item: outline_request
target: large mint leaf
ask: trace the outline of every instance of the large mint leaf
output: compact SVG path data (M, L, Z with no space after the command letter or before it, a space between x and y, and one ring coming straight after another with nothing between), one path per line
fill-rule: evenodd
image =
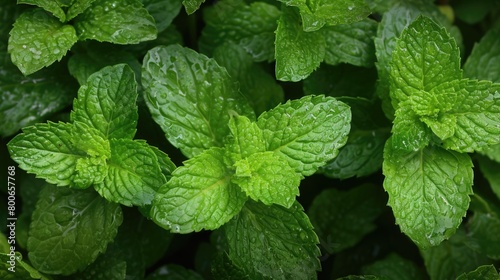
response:
M250 279L312 279L316 277L316 270L320 270L320 264L317 258L320 254L317 244L318 239L308 218L304 212L302 206L297 202L289 209L276 205L268 206L249 200L245 205L240 213L225 226L224 230L228 245L228 254L230 259L247 273Z
M329 189L322 192L315 198L308 212L308 215L323 245L329 253L334 253L339 252L356 244L367 234L375 229L374 221L383 211L385 207L386 199L382 190L373 185L363 185L346 191L341 191L334 189Z
M29 259L35 268L42 272L53 274L59 274L68 275L84 268L96 259L99 253L104 252L109 242L113 240L122 221L122 212L120 206L109 202L102 198L91 188L84 190L73 190L66 188L59 188L48 185L42 190L35 210L30 228L28 242Z
M44 9L44 10L49 12L59 19L59 21L64 22L66 21L66 15L63 9L62 10L62 5L58 1L48 0L18 0L17 3L19 4L23 4L34 5Z
M247 198L240 188L231 182L232 173L225 165L224 152L223 148L213 147L187 161L173 172L170 180L157 191L151 210L151 217L159 225L173 232L187 233L204 229L211 230L218 228L227 222L241 210Z
M150 149L147 143L140 141L135 141L127 139L113 139L110 141L111 153L111 157L108 162L108 174L103 182L94 186L97 191L107 200L123 204L129 206L134 205L143 206L151 203L154 197L156 191L166 180L158 163L158 159L154 151Z
M230 111L234 111L241 115L247 116L253 119L254 114L244 97L238 91L237 87L224 68L220 66L213 60L192 50L176 45L166 47L162 46L150 50L144 59L143 68L143 85L145 89L145 99L153 117L165 133L168 140L188 157L192 157L213 146L223 146L223 139L230 133L227 124L230 118Z
M347 105L331 97L319 96L306 96L300 99L289 101L259 116L257 124L262 129L270 151L274 151L287 160L290 165L298 172L305 176L313 174L321 166L336 156L340 147L346 143L348 133L350 129L351 113Z
M259 153L255 153L246 158L241 159L234 164L236 170L232 182L236 183L249 197L257 201L261 201L266 205L277 204L288 208L294 203L296 195L299 195L299 186L302 176L294 171L284 159L272 152L263 152Z
M392 139L389 139L386 144L384 154L383 172L385 176L384 187L389 195L389 204L392 208L397 223L403 232L407 235L421 248L426 248L437 245L454 234L466 213L469 205L473 179L472 162L468 155L446 150L440 147L430 146L417 151L408 151L396 149L392 146Z
M156 26L159 33L167 29L167 28L172 22L175 17L179 14L182 4L182 0L141 0L148 12L152 15L155 20Z
M24 75L28 75L37 71L44 67L51 65L55 60L60 61L65 54L77 41L75 30L71 25L65 25L41 9L37 8L23 13L16 21L10 33L8 48L12 61L20 70Z
M497 74L500 72L500 29L496 28L491 28L483 37L479 43L475 44L463 67L463 73L464 77L477 79L488 80L495 82L500 82L500 75Z
M373 66L375 59L375 47L372 39L376 34L377 26L377 22L367 19L365 20L349 24L344 24L328 27L321 29L325 38L326 43L325 62L331 65L336 65L340 63L347 63L359 66L369 67Z
M40 178L44 178L47 182L61 186L70 186L76 176L76 165L78 160L86 156L84 153L76 149L71 140L72 125L63 123L50 123L38 124L24 128L22 133L13 138L8 144L9 151L13 160L19 164L19 167L25 170L29 173L35 174Z
M319 29L325 25L330 25L347 24L359 21L367 17L370 13L370 9L363 0L338 0L334 1L328 0L313 0L309 1L305 0L279 0L289 6L295 6L299 8L301 17L302 18L304 31L314 31Z
M140 0L124 0L118 3L113 1L101 0L97 0L81 14L76 17L74 25L77 31L79 40L85 40L90 39L102 42L109 42L117 44L136 44L140 42L156 39L157 33L156 25L153 18L144 7Z
M276 79L284 81L299 81L305 78L319 66L325 55L326 42L322 32L307 32L303 30L300 24L300 17L297 9L293 7L287 7L283 5L282 14L278 22L278 26L276 32L275 52L276 62Z
M105 68L89 77L87 83L81 87L78 93L78 97L74 102L73 111L71 115L71 120L81 122L98 130L105 139L122 138L132 139L135 135L138 116L136 101L137 97L137 85L134 78L134 74L130 67L123 64Z
M255 2L249 5L244 4L243 2L223 0L219 2L204 13L204 17L206 24L199 42L200 50L210 56L218 46L226 42L230 41L236 44L242 48L256 61L272 61L274 58L274 51L275 33L277 26L277 21L282 13L275 6L261 2Z

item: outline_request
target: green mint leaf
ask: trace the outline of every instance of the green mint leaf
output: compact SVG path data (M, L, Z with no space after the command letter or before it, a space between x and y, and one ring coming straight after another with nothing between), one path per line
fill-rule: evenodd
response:
M42 124L37 124L23 129L23 133L19 134L8 143L8 148L12 159L18 163L20 168L24 169L29 173L36 174L38 178L44 179L48 182L60 186L70 186L77 175L76 166L78 159L84 158L85 154L77 149L72 142L72 125L64 123L55 123L50 122Z
M184 5L185 9L187 14L193 14L201 5L201 4L205 2L205 0L183 0L182 4Z
M34 279L46 280L50 280L53 278L49 278L41 273L35 269L29 264L23 260L23 256L19 252L15 252L15 265L14 272L10 271L11 266L9 262L12 258L6 253L0 253L0 263L1 261L0 270L0 278L5 280Z
M135 141L127 139L110 139L111 157L108 161L108 174L103 182L94 186L101 195L108 200L128 206L134 205L143 206L151 203L156 191L166 180L159 165L157 156L147 143L140 141Z
M246 158L253 154L266 151L266 142L264 138L263 133L256 123L244 116L235 116L230 119L229 124L230 131L233 138L231 142L228 147L228 150L234 155L236 161L242 158Z
M73 112L71 114L71 120L75 122L81 122L96 129L104 139L123 138L131 139L135 136L138 116L136 101L137 97L137 85L134 78L134 72L127 66L123 64L105 68L89 77L87 83L81 87L78 93L78 97L74 102Z
M247 198L240 188L231 182L232 172L225 166L224 149L214 147L184 162L184 166L177 168L172 174L172 178L158 190L152 205L151 214L152 219L159 225L173 232L187 233L204 229L209 230L216 229L227 222L241 210Z
M86 9L90 7L95 0L77 0L73 1L66 14L66 20L68 21L74 18L85 11Z
M500 173L497 171L500 170L500 163L484 157L478 157L479 165L479 167L483 175L488 181L490 185L491 188L498 198L500 198Z
M312 226L301 205L297 201L289 209L276 205L268 206L249 200L237 216L224 226L224 230L228 245L228 255L235 265L241 268L248 274L250 279L311 279L316 277L316 270L320 270L320 264L317 258L320 254L317 244L318 240Z
M0 121L0 134L4 137L10 136L14 134L23 127L44 121L52 114L59 111L71 103L73 98L67 85L63 81L59 80L61 73L52 68L44 69L35 74L26 77L20 73L16 66L12 64L7 53L0 53L0 93Z
M218 2L215 6L210 9L205 11L204 16L206 24L199 42L200 50L210 56L216 48L226 42L230 41L244 49L255 61L270 61L274 60L274 51L275 33L277 26L277 21L282 13L273 5L261 2L257 2L247 5L242 2L222 0Z
M483 37L479 43L475 44L463 67L463 73L464 77L485 80L489 80L497 83L500 82L500 78L497 73L500 71L500 30L497 28L491 28Z
M283 5L282 10L282 14L278 22L278 26L276 32L275 52L276 62L276 79L283 81L299 81L305 78L318 67L325 56L326 40L321 32L305 32L300 24L300 17L296 8L292 7L287 7Z
M99 253L104 252L109 242L113 240L122 221L122 212L119 205L104 200L91 188L84 190L73 190L66 188L59 188L48 185L42 190L35 210L30 228L28 242L29 259L35 268L42 272L53 274L59 274L68 275L84 268L96 259Z
M334 189L329 189L322 192L316 196L309 209L308 213L315 230L328 253L336 253L353 246L359 242L366 235L375 229L374 220L384 211L386 200L383 191L377 190L376 186L368 184L353 188L347 191L341 191Z
M23 13L16 21L10 33L8 48L12 61L25 76L34 73L42 68L50 65L57 60L59 62L66 53L77 41L75 30L71 25L65 25L41 9L37 8Z
M257 201L260 201L266 205L277 204L289 208L295 202L295 197L299 195L299 186L302 176L289 166L287 162L273 152L259 152L237 161L234 165L236 169L232 182L240 186L245 193L251 198Z
M173 20L179 13L182 6L182 0L141 0L144 6L148 12L155 20L157 29L159 33L167 29L167 27L171 24Z
M66 22L66 15L63 9L62 8L63 6L58 1L48 0L18 0L17 3L19 4L23 4L34 5L44 9L46 11L51 13L56 17L58 18L60 22Z
M390 138L385 146L384 155L383 172L385 176L384 187L389 195L389 204L392 209L397 222L403 232L407 235L421 248L426 248L437 245L454 234L466 213L470 200L469 196L472 192L472 161L468 155L446 150L439 147L429 146L417 151L410 151L395 149L392 144L392 140Z
M213 146L223 146L224 138L230 133L227 124L230 118L230 111L234 111L239 114L254 119L254 113L245 98L238 92L237 87L225 69L219 65L213 60L190 49L175 45L166 47L160 46L149 51L144 60L142 81L145 89L145 99L153 117L165 133L168 140L188 157L192 157Z
M168 155L156 147L152 146L148 146L155 154L158 160L158 163L161 169L162 173L167 179L167 180L171 177L171 173L176 169L176 165L173 163Z
M74 25L78 35L79 40L85 40L90 39L102 42L108 42L118 44L136 44L145 41L156 39L157 33L156 25L153 18L144 7L140 0L124 0L118 3L113 1L101 0L97 0L81 14L76 17Z
M335 65L342 63L347 63L359 66L369 67L373 66L375 59L375 47L372 39L376 34L378 23L369 19L365 20L349 24L343 24L329 27L325 27L321 29L325 38L326 45L324 61L328 64Z
M274 151L288 161L289 165L304 176L312 175L321 166L336 156L340 148L345 145L350 128L351 114L347 105L331 97L319 96L306 96L297 100L292 100L260 115L257 122L258 126L263 130L264 136L268 144L268 151Z
M222 66L226 68L230 76L238 80L241 92L248 100L254 109L257 116L264 112L273 108L284 101L284 91L271 74L265 71L260 65L253 62L252 58L242 47L232 43L224 43L216 48L213 54L214 59Z
M425 147L430 143L432 136L432 130L423 123L415 112L408 108L412 105L407 105L411 102L404 102L399 104L399 107L395 114L394 123L392 129L392 144L395 149L411 151L416 151Z
M456 280L472 280L476 279L491 280L495 280L499 279L500 275L498 271L496 269L494 265L485 265L479 267L475 270L467 273L465 273L457 277Z
M421 272L419 267L414 263L394 253L391 253L385 258L362 268L362 273L366 275L376 275L382 278L387 279L414 280L419 279L426 279Z
M359 21L367 17L370 13L370 9L363 0L338 1L320 0L313 0L309 1L303 0L279 0L289 6L295 6L299 8L304 27L304 31L308 32L317 30L326 25L330 25L347 24Z
M432 247L426 250L421 250L421 255L424 261L427 272L431 279L456 279L456 277L462 274L473 270L482 265L490 264L491 260L487 258L483 255L471 249L471 248L464 244L465 232L461 229L448 240L443 242L438 246Z

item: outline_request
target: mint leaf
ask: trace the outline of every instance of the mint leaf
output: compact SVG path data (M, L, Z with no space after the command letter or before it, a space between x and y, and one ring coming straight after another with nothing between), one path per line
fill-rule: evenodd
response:
M50 65L57 60L59 62L66 53L77 41L75 30L71 25L65 25L41 9L37 8L23 13L16 21L10 33L8 48L12 61L25 76L34 73L42 68Z
M167 29L167 28L172 22L175 17L179 14L182 4L182 0L141 0L144 6L148 12L155 20L157 29L159 33Z
M66 16L66 20L68 21L74 18L85 11L86 9L90 7L95 0L74 0L76 1L72 1L71 5L67 11Z
M347 63L359 66L369 67L373 66L375 59L375 47L372 39L376 34L378 23L369 19L365 19L365 20L349 24L344 24L327 27L321 29L325 38L326 45L324 62L331 65L336 65L340 63Z
M317 30L326 25L330 25L347 24L359 21L366 17L370 14L370 9L363 0L338 1L318 0L313 0L309 1L303 0L279 0L289 6L295 6L299 8L304 27L304 31L308 32Z
M445 150L439 147L429 146L417 151L409 151L397 149L392 146L392 139L389 139L386 144L384 154L383 172L385 176L384 187L389 195L389 204L392 209L397 222L403 232L407 235L422 249L437 245L454 234L466 213L469 205L473 178L471 158L466 154Z
M276 62L276 79L283 81L291 81L295 82L305 78L319 66L321 61L323 61L325 54L326 43L323 34L319 32L307 32L303 30L300 24L300 19L298 11L293 7L287 7L283 5L282 10L282 14L278 22L278 26L276 32L275 52Z
M306 96L298 100L292 100L260 115L257 122L258 126L263 130L264 137L268 144L267 151L274 151L286 160L293 169L305 176L313 174L318 168L337 155L339 149L347 142L347 135L350 129L351 114L348 106L332 97L318 96Z
M253 122L244 116L235 116L230 119L229 124L230 131L233 138L228 146L228 150L232 153L231 155L237 160L251 156L253 154L266 151L266 142L264 138L262 130L258 126L255 122Z
M497 83L500 82L500 77L497 75L500 70L500 30L497 28L490 28L481 39L479 43L475 44L463 67L463 73L464 77L476 79L489 80Z
M29 173L36 174L38 178L45 179L48 183L55 184L59 186L70 186L77 175L76 166L78 159L84 158L85 154L77 149L71 141L72 125L64 123L55 123L49 122L42 124L38 124L24 128L22 133L13 138L8 144L8 148L12 159L18 163L20 168L24 169Z
M187 14L191 14L195 12L201 5L201 4L205 2L205 0L183 0L183 2L182 2L185 8Z
M105 68L89 77L87 83L81 87L78 93L78 97L74 102L73 112L71 114L71 120L75 122L81 122L98 130L104 139L123 138L131 139L135 136L138 116L136 101L137 97L137 86L134 77L134 72L127 66L123 64Z
M160 166L162 173L165 177L165 178L170 179L171 175L171 174L176 168L175 164L173 163L168 155L156 147L152 146L148 146L155 154L158 160L158 165Z
M500 275L499 274L496 269L494 265L486 265L478 267L476 270L460 275L455 279L459 280L470 280L479 279L490 280L494 280L498 279Z
M233 43L224 43L216 48L213 54L214 59L222 66L225 67L231 77L238 80L242 94L247 97L257 116L283 102L284 98L284 94L283 90L273 77L258 64L254 63L251 56L240 46Z
M392 144L394 148L399 150L416 151L425 147L429 144L432 138L432 130L422 122L417 114L408 107L410 107L409 102L399 103L399 107L395 114L394 123L392 129Z
M153 117L165 133L168 140L188 157L192 157L213 146L223 146L223 140L229 133L228 123L230 116L229 112L233 111L253 119L254 114L244 97L238 91L236 86L223 67L219 66L214 60L183 47L176 45L166 47L160 46L149 51L144 60L142 81L145 89L145 99Z
M152 219L159 225L173 232L186 233L195 231L216 229L227 222L238 213L247 199L245 194L236 185L231 182L232 172L226 168L224 150L217 147L213 147L187 161L173 172L170 180L158 190L152 205L151 214Z
M381 260L377 261L362 268L362 273L366 275L375 275L385 279L415 280L416 279L426 279L422 273L420 272L420 268L414 263L394 253L388 254L388 256Z
M34 5L44 9L46 11L50 12L62 22L66 22L66 15L63 9L62 8L63 6L58 1L46 0L18 0L17 3L19 4L23 4Z
M288 209L277 205L268 206L249 200L237 216L224 226L224 231L228 245L228 255L235 265L241 268L253 279L271 278L276 279L310 279L316 277L316 270L320 270L320 264L317 258L320 254L317 244L318 240L313 228L299 203L295 202L293 206Z
M236 168L232 182L240 186L245 193L251 198L257 201L261 201L266 205L277 204L289 208L294 202L296 196L300 194L298 189L302 176L296 173L294 169L289 166L287 162L273 152L262 152L255 153L246 158L241 159L234 164Z
M110 139L111 157L108 161L108 174L103 182L94 186L97 191L101 195L108 200L128 206L135 205L141 206L150 204L153 199L155 192L166 180L159 166L157 157L154 151L150 149L149 145L145 142L126 139Z
M102 42L109 42L117 44L136 44L140 42L156 39L157 31L155 22L153 18L147 11L140 0L124 0L119 3L105 0L97 0L81 14L76 17L74 25L78 35L79 40L85 40L90 39Z
M199 42L200 50L208 55L212 55L216 48L224 43L231 42L241 47L251 56L254 61L272 61L274 58L274 51L275 33L277 26L277 21L282 13L273 5L261 2L255 2L247 5L241 1L230 1L224 0L218 2L216 5L204 11L204 17L206 24Z
M42 190L35 210L30 228L28 242L29 259L35 268L44 273L69 275L85 267L96 259L99 253L103 252L116 235L118 226L122 223L122 214L120 206L109 202L100 197L93 189L79 190L73 190L66 188L59 188L48 185Z
M478 157L479 165L479 167L483 175L488 181L489 183L491 188L498 198L500 198L500 173L497 171L500 170L500 163L493 161L493 160L482 157Z
M15 263L14 272L8 269L13 267L9 263L12 257L7 254L0 253L0 263L1 261L0 270L0 275L1 279L10 280L10 279L14 280L25 279L34 279L49 280L51 279L41 273L35 269L28 263L22 260L23 258L19 252L15 252Z

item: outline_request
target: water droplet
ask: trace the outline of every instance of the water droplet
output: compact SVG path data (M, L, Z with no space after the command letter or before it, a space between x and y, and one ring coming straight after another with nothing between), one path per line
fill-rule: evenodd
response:
M25 49L28 47L25 45L21 46Z

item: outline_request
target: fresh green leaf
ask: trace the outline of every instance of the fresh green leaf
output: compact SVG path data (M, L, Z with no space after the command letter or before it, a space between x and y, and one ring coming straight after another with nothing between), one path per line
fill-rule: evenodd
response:
M251 279L311 279L316 277L316 270L320 270L320 264L317 258L320 252L317 246L318 239L309 220L298 202L288 209L277 205L268 206L249 200L238 215L227 224L224 229L228 244L228 254L230 259L247 273Z
M55 123L50 122L43 124L38 124L24 128L22 133L13 138L9 143L8 146L12 159L18 163L20 168L24 169L29 173L36 174L38 178L44 179L48 182L60 186L70 186L77 175L76 166L78 159L85 158L85 153L76 149L71 140L72 125L64 123Z
M459 280L473 280L477 279L488 280L495 280L499 279L500 275L497 271L494 265L485 265L479 267L473 271L459 275L456 279Z
M336 189L329 189L322 192L315 198L310 207L308 214L315 229L323 245L327 245L326 240L333 242L334 245L326 247L329 253L339 252L356 244L366 235L375 229L374 221L383 211L385 207L386 198L381 190L377 190L376 186L367 184L345 191L340 191Z
M89 77L87 83L81 87L78 93L78 97L74 102L74 107L71 116L72 121L81 122L99 131L104 139L123 138L131 139L135 136L138 116L136 101L137 97L137 86L134 78L134 74L130 67L122 64L105 68Z
M400 106L396 112L394 122L392 129L392 146L396 149L411 151L416 151L425 147L431 142L432 136L432 130L422 122L417 114L408 107L410 107L409 102L400 103Z
M57 1L49 0L18 0L17 3L19 4L23 4L34 5L44 9L46 11L51 13L56 17L62 22L66 22L66 15L61 5Z
M225 165L224 152L223 148L213 147L187 161L172 173L172 178L157 191L151 210L151 217L157 224L173 232L187 233L204 229L211 230L219 227L227 222L240 211L247 198L240 188L231 182L232 173Z
M325 27L321 29L325 38L326 46L325 57L324 59L325 63L332 65L336 65L340 63L349 63L357 66L372 67L375 61L375 49L372 37L375 37L377 28L377 22L366 18L365 20L349 24L343 24L329 27Z
M243 2L235 1L221 0L209 10L205 10L204 17L206 24L199 42L200 50L208 55L212 55L216 48L226 42L231 42L241 47L252 57L254 61L272 61L274 58L274 51L275 33L277 26L277 21L282 13L275 6L261 2L255 2L247 6Z
M381 277L385 279L396 280L408 280L425 279L423 274L420 271L418 266L414 263L396 254L392 253L383 259L369 265L363 267L362 273L366 275L375 275Z
M268 151L273 151L286 159L290 166L300 173L305 176L313 174L321 166L336 156L339 149L347 142L347 135L350 129L351 114L348 106L332 97L318 96L306 96L298 100L293 100L288 102L260 115L257 124L263 130L264 136L268 144Z
M500 29L496 28L492 28L482 37L479 43L475 44L463 67L463 76L469 78L474 79L489 80L497 83L500 82L500 77L498 74L500 71Z
M85 40L90 39L102 42L109 42L117 44L135 44L144 41L152 40L156 39L157 31L154 19L143 6L141 0L124 0L120 2L101 0L95 0L90 7L81 14L76 17L74 25L78 35L78 40Z
M157 29L159 33L167 29L167 27L171 24L175 17L179 14L182 4L182 0L141 0L149 14L155 19Z
M176 168L175 164L172 162L168 155L156 147L152 146L148 146L155 154L158 160L158 163L161 169L162 173L165 177L168 180L171 176L171 174Z
M108 202L102 198L91 188L84 190L74 190L47 185L42 191L36 208L33 214L33 221L30 228L28 243L29 258L34 267L44 273L68 275L84 268L96 259L99 253L104 252L108 244L115 236L118 228L122 221L122 213L119 205Z
M278 26L276 32L275 52L276 62L276 76L278 80L285 81L299 81L305 78L318 67L325 56L326 42L322 32L308 32L304 31L300 23L300 19L299 14L296 8L283 6L282 9L282 14L278 22Z
M173 264L167 264L169 265L164 265L160 267L146 278L146 280L161 280L165 279L176 280L203 280L203 277L194 271L185 268L179 265Z
M143 206L151 203L154 197L156 191L166 180L161 171L156 154L145 142L126 139L110 139L111 157L108 162L108 174L102 183L96 184L94 187L102 196L108 200L128 206L134 205Z
M189 14L193 14L201 5L201 4L205 2L205 0L183 0L182 4L183 4L188 15Z
M66 53L77 41L75 30L72 25L65 25L41 9L37 8L23 13L16 21L10 33L8 48L12 61L25 76L34 73L42 68L50 65L57 60L59 62Z
M22 260L22 256L19 252L15 252L14 259L14 267L9 263L12 259L9 254L0 253L0 263L1 261L0 270L0 275L1 279L9 280L39 279L43 280L47 280L51 279L39 272L26 262Z
M264 138L262 130L258 126L255 122L251 122L247 117L241 116L235 116L230 119L229 124L230 131L233 138L228 146L228 150L231 154L232 157L236 160L249 157L253 154L262 152L266 151L266 142Z
M385 176L384 187L389 195L389 204L392 209L397 223L403 232L407 235L421 248L426 248L440 244L444 240L450 238L455 232L465 215L469 205L473 178L471 158L466 154L445 150L439 147L432 146L416 151L407 151L394 148L390 138L385 146L384 155L383 172Z
M154 119L166 134L168 140L188 157L192 157L213 146L223 146L223 139L230 133L227 124L230 118L230 111L234 111L239 114L254 119L254 114L244 97L239 93L235 84L228 75L226 70L218 65L215 61L193 51L176 45L158 47L149 51L144 60L142 81L145 89L145 99Z
M73 0L71 5L67 11L66 15L66 19L67 21L71 20L77 16L82 13L88 8L90 7L95 0Z
M295 200L295 197L300 194L298 189L302 176L294 171L285 160L273 152L262 152L255 153L246 158L241 159L234 164L236 168L234 176L231 181L241 187L244 192L251 198L257 201L260 201L266 205L277 204L287 208L291 207Z
M370 14L370 10L363 0L352 0L348 1L342 0L333 1L323 0L314 0L310 1L302 0L279 0L289 6L295 6L299 8L301 17L304 25L304 31L308 32L317 30L326 25L330 25L347 24L359 21L366 17Z

